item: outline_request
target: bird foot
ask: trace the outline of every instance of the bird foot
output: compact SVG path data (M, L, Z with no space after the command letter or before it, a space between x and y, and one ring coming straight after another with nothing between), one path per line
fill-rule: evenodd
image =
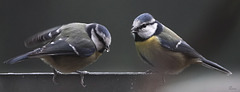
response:
M87 87L86 86L84 83L84 76L85 74L89 74L89 72L87 71L76 71L76 73L80 74L81 80L81 84L83 87Z
M56 80L58 75L60 75L60 72L59 72L54 69L53 68L53 72L54 74L52 80L55 85L59 84L58 83Z
M144 72L147 74L152 74L154 72L150 69Z

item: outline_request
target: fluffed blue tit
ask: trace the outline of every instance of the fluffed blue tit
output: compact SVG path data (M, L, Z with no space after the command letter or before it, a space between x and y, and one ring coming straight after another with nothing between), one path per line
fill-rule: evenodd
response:
M214 69L227 74L229 75L232 74L230 71L216 63L213 62L205 58L201 55L188 44L180 37L170 29L165 26L161 23L155 19L154 19L152 15L148 13L144 13L135 18L135 19L133 23L132 33L135 40L135 45L138 53L142 60L154 67L156 68L153 68L160 71L164 74L177 74L179 73L187 67L192 64L200 64L208 68Z
M72 23L64 25L55 27L39 33L29 38L25 41L25 46L28 47L35 47L40 45L44 45L42 47L35 49L34 50L5 61L6 64L12 64L16 63L32 58L39 58L56 70L63 73L77 72L79 70L91 64L97 60L102 54L104 51L109 52L110 48L111 40L111 36L107 28L101 24L93 23L88 24L84 23Z

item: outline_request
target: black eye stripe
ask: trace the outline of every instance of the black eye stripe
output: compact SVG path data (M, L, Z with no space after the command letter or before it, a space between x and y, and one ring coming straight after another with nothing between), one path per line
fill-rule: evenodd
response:
M97 35L97 31L95 29L94 31L99 41L103 43L104 46L106 46L106 43L105 43L103 38L98 34ZM105 48L101 48L103 49L99 50L99 52L104 52Z
M144 24L140 26L143 27L141 28L145 28L148 24Z
M102 42L105 47L106 45L106 43L105 43L103 38L98 34L97 33L95 29L94 31L96 35L100 42L101 41Z
M142 24L142 25L136 28L138 30L144 28L149 25L152 25L157 22L153 22L153 23Z

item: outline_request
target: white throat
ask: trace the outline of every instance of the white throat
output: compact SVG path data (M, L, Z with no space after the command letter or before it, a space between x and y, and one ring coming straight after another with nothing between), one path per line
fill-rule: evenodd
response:
M97 49L97 51L101 50L104 46L102 42L100 42L97 36L96 35L96 34L92 28L91 32L92 36L91 34L91 38L95 45Z

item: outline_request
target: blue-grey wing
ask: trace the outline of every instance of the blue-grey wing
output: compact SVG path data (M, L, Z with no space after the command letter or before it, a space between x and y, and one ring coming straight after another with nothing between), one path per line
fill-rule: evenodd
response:
M70 44L63 40L57 40L59 41L51 42L51 43L46 45L41 48L38 48L34 50L18 56L5 61L3 62L7 64L12 64L23 61L24 60L30 58L36 57L40 57L52 55L54 56L55 55L69 55L74 56L87 57L92 55L95 51L95 47L88 46L87 48L80 48L74 47L73 48L74 44Z
M62 26L57 26L52 28L51 28L47 30L43 31L32 36L27 39L26 39L24 43L26 47L35 47L41 45L43 45L49 42L53 39L60 34L61 30L58 29Z
M160 42L162 47L164 47L169 50L176 52L179 52L185 54L187 56L195 58L202 58L202 56L194 49L188 44L183 40L171 41L170 41L166 39L161 38L160 41L162 42Z
M32 57L38 56L55 55L71 55L83 57L87 57L92 55L96 50L94 44L91 43L91 42L83 40L81 43L81 45L76 44L72 43L68 43L67 41L63 40L58 40L51 42L44 46L34 53L33 53L29 56L34 56Z

